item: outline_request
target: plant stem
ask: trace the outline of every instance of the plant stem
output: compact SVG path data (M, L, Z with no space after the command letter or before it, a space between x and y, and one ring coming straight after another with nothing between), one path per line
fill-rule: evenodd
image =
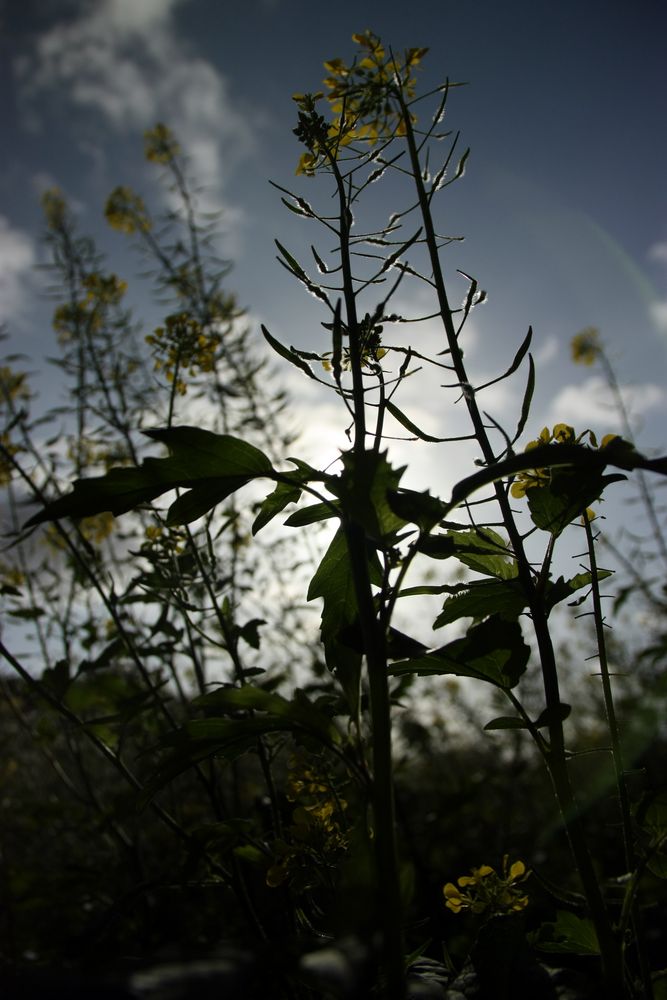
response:
M566 759L557 667L543 599L535 586L521 536L515 521L503 483L495 482L494 487L496 496L517 562L519 579L526 595L538 646L547 706L550 716L549 729L550 747L546 758L555 793L598 938L605 982L609 999L623 997L623 973L621 949L614 936L579 814L569 776ZM486 463L491 464L497 461L473 389L470 385L449 304L430 207L430 200L425 188L415 136L409 111L399 90L396 95L401 109L411 164L411 174L416 187L432 272L432 278L454 370L461 386L475 433Z

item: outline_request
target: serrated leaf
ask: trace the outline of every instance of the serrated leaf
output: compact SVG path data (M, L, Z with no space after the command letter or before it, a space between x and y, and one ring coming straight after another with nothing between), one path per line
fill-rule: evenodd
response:
M507 621L497 616L493 616L478 624L471 627L465 636L425 655L395 664L390 669L390 674L397 675L415 673L421 675L454 675L472 677L489 682L500 688L507 689L515 686L524 672L530 655L530 648L524 643L519 622Z
M339 498L343 512L352 521L363 526L368 537L374 540L391 543L397 531L406 525L406 521L394 512L388 500L388 494L397 491L404 468L393 468L387 460L387 452L365 451L361 457L353 452L347 452L342 455L343 473L329 487Z
M387 494L387 500L392 510L402 521L416 524L423 531L430 532L442 519L447 506L441 500L427 492L419 492L407 489L402 489L397 491L389 490Z
M480 527L463 531L448 530L446 535L454 541L456 547L455 556L465 565L482 574L505 580L513 579L518 576L518 564L508 551L506 540L491 528Z
M591 920L579 917L575 914L568 911L557 911L555 922L547 922L542 924L536 934L531 936L531 943L540 950L552 953L563 953L583 955L599 955L599 946L595 929Z
M220 435L195 427L184 426L146 431L146 435L167 445L171 455L167 458L148 457L136 468L113 468L104 476L76 480L72 492L52 502L27 522L26 527L64 517L81 518L107 511L120 515L175 488L202 488L204 495L216 479L220 492L231 486L229 493L256 477L270 476L273 472L269 459L258 449L243 440L227 435ZM182 510L191 511L197 506L197 500L183 501ZM197 516L206 511L200 509Z
M561 576L554 582L549 582L545 590L545 605L548 612L552 610L555 605L569 598L578 590L590 586L592 579L590 572L585 572L576 575L567 581ZM598 582L613 575L612 571L603 569L598 569L597 574Z
M294 727L300 728L328 743L338 745L341 741L341 735L332 720L312 703L304 692L297 688L292 699L287 699L280 695L252 685L246 685L240 688L230 687L222 688L196 699L194 704L207 710L228 711L251 710L255 712L264 712L273 719L288 722Z
M533 522L538 528L549 532L556 537L570 524L583 514L585 510L601 496L607 485L626 478L619 474L602 475L600 469L587 472L586 470L554 469L551 474L551 480L547 485L526 489L526 497Z
M465 617L481 619L493 614L499 614L506 618L517 618L526 605L526 598L520 586L512 581L485 580L471 582L468 589L450 597L445 602L442 610L433 624L433 628L437 629Z

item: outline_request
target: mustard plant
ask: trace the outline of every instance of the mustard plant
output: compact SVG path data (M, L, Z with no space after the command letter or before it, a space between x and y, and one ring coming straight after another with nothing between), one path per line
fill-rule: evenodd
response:
M535 380L530 330L502 373L481 383L464 359L465 323L484 295L474 277L450 277L448 254L456 239L439 231L435 199L463 176L468 155L445 125L453 82L420 95L417 76L426 48L395 53L370 31L354 36L358 52L349 64L338 58L326 62L325 92L296 94L296 136L303 149L295 167L308 196L276 184L288 209L319 227L325 241L307 265L277 240L278 261L323 306L323 349L306 351L282 344L264 327L264 339L279 356L337 398L350 441L333 471L277 454L229 425L221 432L175 423L185 369L207 367L226 346L208 333L220 306L217 287L202 287L196 226L185 266L167 264L145 205L124 187L114 192L106 212L112 225L140 239L155 261L160 278L188 308L150 335L157 368L172 386L167 422L144 433L169 453L75 482L72 492L51 500L26 525L131 512L175 488L177 495L159 524L190 535L201 518L214 535L215 509L245 487L268 480L271 490L257 507L253 535L293 504L288 527L331 521L330 541L309 584L307 598L322 601L320 646L331 680L324 692L297 690L288 697L255 680L235 658L240 632L232 634L227 604L206 583L195 598L208 601L236 670L235 681L211 690L204 674L189 719L160 737L162 756L142 789L140 801L163 803L172 784L193 769L206 784L216 760L233 765L250 749L259 757L268 788L274 780L269 758L293 742L313 756L299 779L293 765L283 781L291 815L285 824L274 786L270 805L278 832L270 843L227 821L222 865L229 884L243 882L238 860L252 861L264 874L265 889L292 903L292 927L335 941L342 956L351 936L361 946L369 993L400 1000L428 942L414 940L404 855L396 818L393 728L401 697L416 678L469 678L491 686L512 708L485 725L486 732L531 737L544 763L568 838L574 878L551 893L556 917L539 925L530 940L536 952L587 955L600 967L596 984L610 998L649 996L652 982L641 930L642 876L663 848L664 818L660 800L652 799L633 816L605 651L599 583L610 574L596 565L594 505L625 473L667 474L667 458L649 459L621 436L596 437L562 423L544 431L524 449L518 444L528 425ZM614 895L607 892L612 873L599 870L574 785L566 725L573 708L561 699L562 680L550 617L556 606L591 595L597 629L598 651L620 820L624 859ZM493 954L490 944L509 928L515 942L521 937L533 890L523 885L529 866L538 881L539 865L516 855L509 844L501 862L474 858L472 874L448 882L451 873L435 873L453 920L471 913L487 922L472 957L480 973ZM474 441L478 467L455 485L448 499L402 487L404 470L390 461L392 436L408 434L444 464L462 441ZM448 434L449 411L443 403L443 437L424 431L397 401L423 365L445 380L443 400L466 410L470 433ZM447 637L436 649L397 628L396 610L423 595L445 598L433 626ZM513 428L504 428L484 408L484 391L525 369L525 388ZM578 530L586 535L589 567L568 579L555 575L554 553L563 533ZM419 343L420 315L404 315L397 307L416 289L433 297L428 317L440 325L442 342L432 356ZM147 136L149 158L170 170L175 190L183 192L177 143L162 125ZM388 178L403 185L403 201L379 222L363 209ZM288 988L307 991L318 968L318 949L307 938ZM408 586L409 571L433 562L466 570L463 582L444 572L434 581ZM531 713L522 700L520 683L527 671L540 674L542 707ZM539 563L528 553L527 538L546 538ZM504 993L526 987L517 968ZM256 910L258 932L267 931Z

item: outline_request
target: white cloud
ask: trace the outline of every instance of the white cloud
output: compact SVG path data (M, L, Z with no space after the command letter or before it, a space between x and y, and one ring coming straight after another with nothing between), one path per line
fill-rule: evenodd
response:
M667 242L659 242L652 245L649 249L647 255L649 259L661 262L667 264Z
M650 306L650 315L655 325L659 331L667 333L667 300L659 300L651 303Z
M546 421L550 426L558 422L569 423L579 431L587 427L602 433L622 430L622 420L610 397L609 390L603 378L595 375L576 385L567 385L561 389L551 403ZM652 383L645 383L621 388L625 407L631 420L644 416L649 410L667 407L667 393L664 388Z
M177 32L172 13L184 0L95 0L74 20L57 24L38 38L32 52L14 61L22 101L37 127L43 128L48 113L46 102L53 97L94 113L97 126L101 115L105 125L117 132L137 135L160 119L172 127L187 154L193 173L204 192L198 202L205 211L223 208L223 193L227 171L252 152L255 143L247 117L237 109L230 97L226 80L210 63L198 56Z
M26 233L11 226L9 222L4 216L0 216L0 301L2 310L1 321L6 321L14 317L22 311L27 294L27 280L32 272L36 259L34 243Z

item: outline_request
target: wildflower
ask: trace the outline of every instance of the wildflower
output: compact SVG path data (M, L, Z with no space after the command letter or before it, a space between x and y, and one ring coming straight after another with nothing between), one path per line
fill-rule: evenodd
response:
M550 432L547 426L543 428L537 439L528 442L525 449L526 452L539 446L551 443L562 444L578 444L583 443L587 437L593 447L597 447L597 439L592 431L586 430L577 436L573 427L564 423L557 423ZM511 487L510 492L513 497L520 498L526 495L526 491L535 488L549 486L552 480L551 470L547 468L537 468L518 473ZM602 447L612 439L615 435L607 435L603 440Z
M402 108L395 99L399 91L406 100L414 98L416 83L413 71L427 52L427 48L409 48L402 58L387 55L379 37L367 31L351 37L361 50L361 57L348 66L340 57L328 60L323 64L328 75L323 82L328 91L326 98L335 119L328 125L315 109L315 103L322 95L295 94L294 98L299 106L299 125L294 134L308 147L309 152L301 155L296 173L313 176L318 165L337 155L339 149L353 142L363 142L370 146L376 145L381 139L406 134L406 125Z
M359 349L360 359L362 367L368 367L378 362L387 354L387 350L381 346L381 337L383 326L373 322L371 316L367 313L359 325L359 336L360 344ZM349 349L345 348L342 353L341 364L342 370L349 370L351 364ZM322 358L322 366L327 371L332 371L331 355L328 351Z
M509 856L504 855L501 876L491 866L485 865L471 869L471 875L458 877L457 884L447 883L443 889L447 908L457 914L465 910L488 916L509 915L519 912L528 905L528 897L520 886L530 875L523 861L518 860L509 865Z
M27 373L15 372L8 366L0 366L0 397L6 401L14 401L18 399L28 399L30 394L26 381L27 377Z
M144 155L148 161L160 164L169 164L180 154L180 147L170 129L162 123L157 123L153 128L144 131Z
M83 285L87 292L86 301L89 304L95 303L107 305L118 305L127 290L127 283L119 278L114 274L104 275L98 272L93 272L83 278Z
M572 338L571 345L572 360L576 363L590 366L598 359L602 351L602 346L599 339L599 330L591 326L585 328Z
M292 756L289 767L286 792L288 800L295 804L286 839L275 841L273 845L274 862L266 873L267 886L276 887L287 882L295 889L307 888L319 883L332 872L339 857L346 852L348 844L343 828L344 815L348 805L337 793L330 779L316 760L301 752Z
M66 217L66 203L61 191L57 187L47 189L42 195L41 203L48 228L53 231L61 230L64 225Z
M112 534L115 524L115 519L112 513L108 511L82 519L79 524L79 528L84 538L89 542L99 544Z
M8 432L0 433L0 487L9 484L15 471L15 466L13 460L14 456L22 450L21 446L11 442Z
M124 185L114 189L107 201L105 208L105 217L108 223L112 228L130 235L137 231L149 231L152 225L143 201L140 196Z
M192 378L200 373L213 371L217 362L222 341L222 334L210 325L204 326L195 318L185 311L167 316L164 325L155 329L153 333L146 336L146 341L154 350L154 366L156 371L164 371L167 381L175 384L176 391L183 395L187 392L187 386L184 380L178 377L179 372L187 371Z

